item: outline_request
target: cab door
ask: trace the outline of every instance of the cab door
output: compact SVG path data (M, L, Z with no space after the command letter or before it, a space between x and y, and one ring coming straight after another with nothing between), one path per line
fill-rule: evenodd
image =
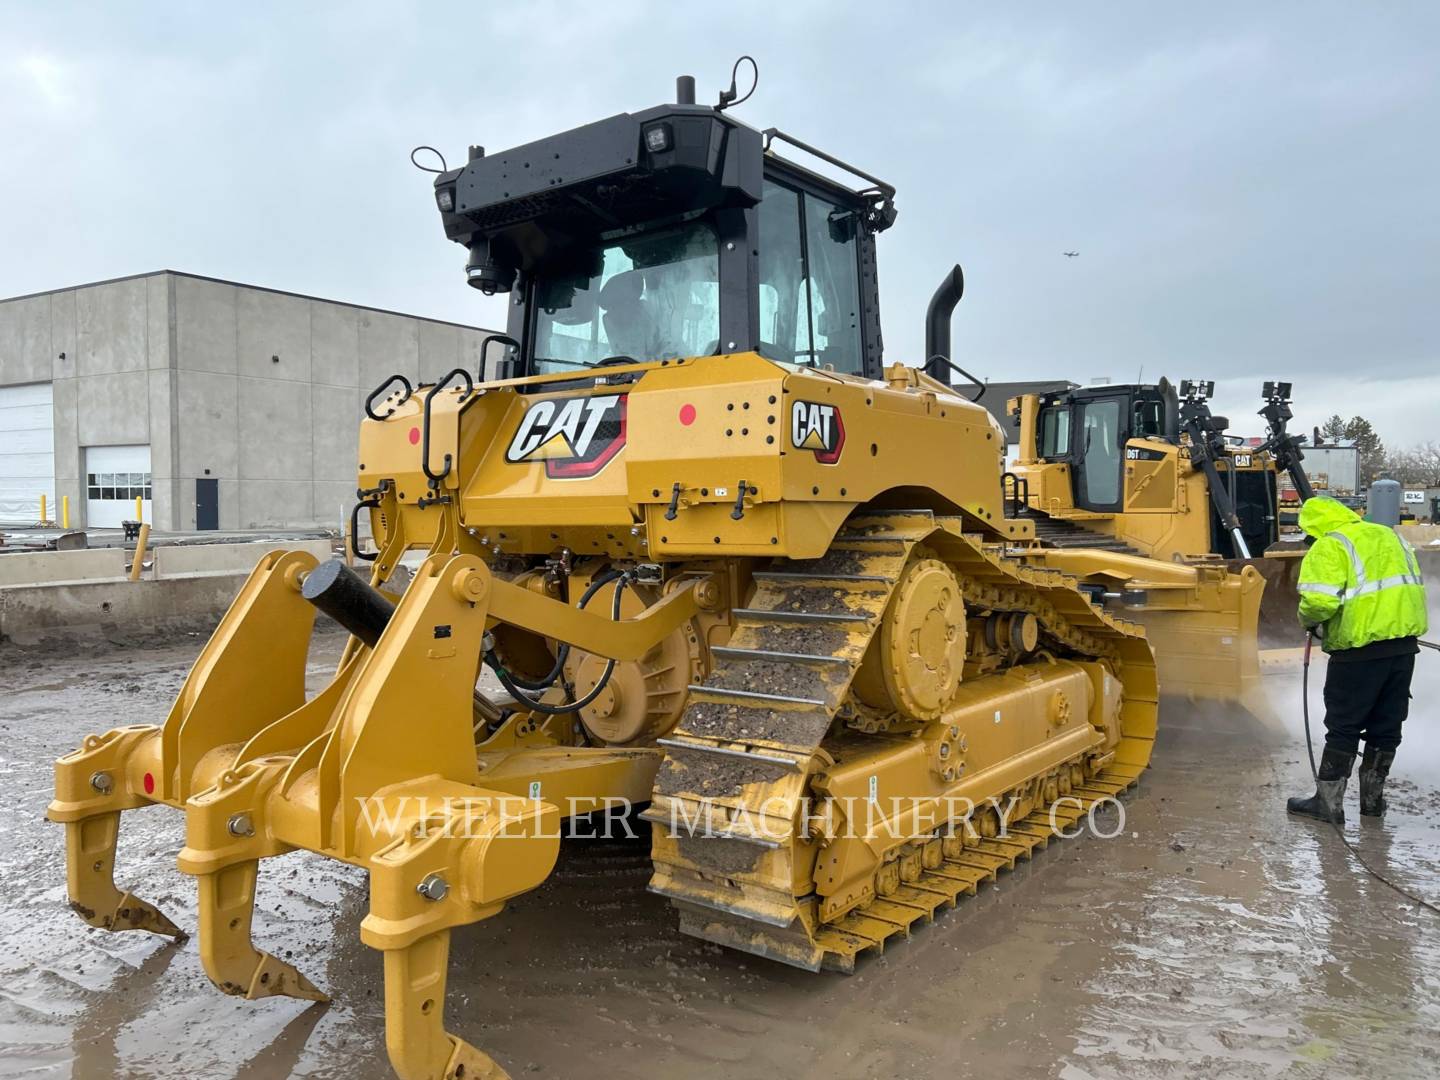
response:
M1123 490L1122 475L1125 432L1124 400L1120 397L1092 399L1079 405L1073 444L1074 471L1076 482L1076 505L1083 509L1098 512L1118 512L1121 507Z
M1129 430L1126 434L1124 472L1124 509L1126 513L1145 512L1175 513L1178 506L1178 448L1166 438L1166 420L1163 400L1157 395L1138 395L1131 409Z

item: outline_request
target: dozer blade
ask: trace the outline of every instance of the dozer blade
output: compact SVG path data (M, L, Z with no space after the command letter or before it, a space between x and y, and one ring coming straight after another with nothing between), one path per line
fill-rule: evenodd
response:
M1299 601L1298 582L1300 564L1307 550L1302 546L1274 545L1262 557L1226 564L1235 571L1246 565L1253 566L1266 582L1260 606L1257 630L1261 649L1282 649L1303 647L1304 632L1299 622L1297 613Z
M1166 695L1249 704L1260 697L1259 614L1266 583L1259 570L1245 562L1231 569L1221 562L1175 563L1097 550L1044 550L1037 554L1044 564L1105 587L1108 597L1130 589L1143 597L1141 604L1122 608L1124 616L1142 624L1154 649L1161 692Z

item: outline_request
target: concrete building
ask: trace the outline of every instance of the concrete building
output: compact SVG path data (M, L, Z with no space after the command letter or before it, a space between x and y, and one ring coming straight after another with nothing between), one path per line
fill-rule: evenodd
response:
M42 492L49 497L49 517L59 520L60 497L68 495L71 526L108 527L134 517L136 496L144 501L144 519L163 530L305 527L336 524L355 496L357 434L365 395L391 373L434 380L458 366L479 372L483 329L170 271L161 271L0 301L0 522L35 524Z

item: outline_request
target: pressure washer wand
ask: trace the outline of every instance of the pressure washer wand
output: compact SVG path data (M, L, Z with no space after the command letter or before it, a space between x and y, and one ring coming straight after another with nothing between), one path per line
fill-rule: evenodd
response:
M1309 695L1308 688L1312 650L1316 635L1315 628L1307 628L1307 633L1302 662L1302 708L1307 751L1313 778L1318 782L1318 772L1313 747L1308 706Z

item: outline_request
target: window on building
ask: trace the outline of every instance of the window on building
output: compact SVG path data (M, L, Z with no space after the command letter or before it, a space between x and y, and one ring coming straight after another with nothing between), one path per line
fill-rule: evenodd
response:
M133 501L137 497L146 500L152 500L152 475L148 473L88 473L87 478L87 494L89 499Z

